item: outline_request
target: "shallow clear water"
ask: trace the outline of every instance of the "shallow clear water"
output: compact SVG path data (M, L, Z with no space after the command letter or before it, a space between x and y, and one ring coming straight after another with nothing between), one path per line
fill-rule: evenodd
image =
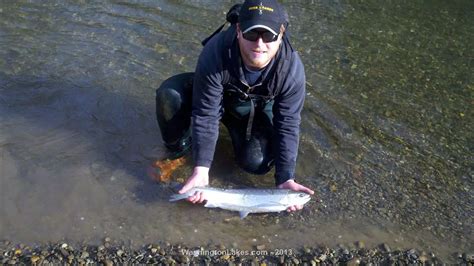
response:
M201 48L200 42L224 21L224 14L233 1L194 1L114 1L62 3L35 1L3 1L0 8L0 238L32 243L62 240L96 242L106 236L137 245L161 240L191 245L222 244L246 248L261 244L271 247L297 248L303 245L334 245L362 240L369 246L384 242L400 248L412 247L432 250L449 259L453 251L472 251L473 207L473 55L474 3L466 0L450 2L383 3L315 1L285 2L290 14L293 45L302 55L308 80L297 172L298 180L314 189L317 194L304 210L296 214L253 215L241 221L235 213L167 202L171 189L150 179L146 173L147 166L165 153L154 117L154 91L162 81L174 74L193 70ZM210 183L216 186L273 186L272 174L260 178L244 174L234 164L228 135L222 130ZM174 178L181 182L192 171L190 163L177 171Z

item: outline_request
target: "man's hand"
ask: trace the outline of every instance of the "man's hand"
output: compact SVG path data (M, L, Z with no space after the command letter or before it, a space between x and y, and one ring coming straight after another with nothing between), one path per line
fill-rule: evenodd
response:
M181 194L185 193L194 187L203 187L208 185L209 183L209 169L208 167L196 166L193 171L193 173L188 179L184 185L177 193ZM188 201L194 203L202 203L205 199L202 192L196 192L195 194L187 198Z
M312 195L314 194L314 191L298 183L291 179L287 181L286 182L279 185L277 187L281 189L289 189L294 191L303 192ZM303 205L294 205L287 208L288 213L289 212L300 210L303 208Z

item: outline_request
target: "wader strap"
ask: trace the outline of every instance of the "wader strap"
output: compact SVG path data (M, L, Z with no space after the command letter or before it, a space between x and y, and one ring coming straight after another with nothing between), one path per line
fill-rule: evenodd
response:
M225 23L221 25L216 31L206 38L205 38L201 43L204 47L208 41L217 34L222 31L222 30L226 23Z
M249 141L251 136L252 126L254 118L255 112L255 107L254 102L252 98L250 98L250 102L251 106L250 113L247 125L246 134L246 140Z
M228 83L228 84L231 88L226 89L233 92L237 92L240 96L242 98L250 101L250 111L246 129L246 140L249 141L251 137L253 123L255 115L255 104L254 99L259 99L264 100L266 104L267 103L275 98L274 97L273 95L267 96L260 95L254 94L248 94L243 91L232 83Z

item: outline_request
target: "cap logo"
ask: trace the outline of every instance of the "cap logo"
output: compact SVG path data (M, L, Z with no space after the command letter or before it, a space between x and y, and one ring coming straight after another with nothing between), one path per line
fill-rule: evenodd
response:
M261 2L259 6L253 6L249 7L249 11L257 10L259 11L259 15L262 15L263 14L263 10L271 12L275 11L273 9L273 8L265 6L264 6L262 2Z

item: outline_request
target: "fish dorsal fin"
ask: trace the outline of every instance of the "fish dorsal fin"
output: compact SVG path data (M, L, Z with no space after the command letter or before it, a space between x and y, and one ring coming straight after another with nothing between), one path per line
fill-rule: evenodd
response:
M243 219L250 213L247 211L240 211L239 214L240 214L240 218Z

